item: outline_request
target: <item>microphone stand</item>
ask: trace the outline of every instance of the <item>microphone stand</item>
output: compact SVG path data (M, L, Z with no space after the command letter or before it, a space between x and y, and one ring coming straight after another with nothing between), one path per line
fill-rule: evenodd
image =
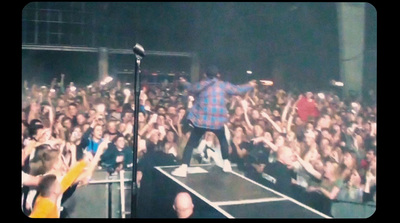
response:
M137 168L138 134L138 124L139 126L138 117L140 105L139 97L140 95L140 64L142 57L143 56L138 55L135 53L136 58L135 63L135 72L134 76L135 80L135 87L134 92L135 90L134 101L135 105L134 106L134 114L133 137L133 157L132 178L131 211L131 218L136 218L137 216L137 182L136 184L137 178Z

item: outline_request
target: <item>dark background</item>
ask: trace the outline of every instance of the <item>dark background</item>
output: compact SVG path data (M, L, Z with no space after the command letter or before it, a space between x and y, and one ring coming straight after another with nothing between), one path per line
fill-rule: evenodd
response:
M218 65L226 79L239 83L251 79L271 79L282 87L309 90L329 88L329 80L340 80L339 48L336 3L264 2L251 3L237 2L120 2L116 3L100 2L34 2L26 5L22 10L22 44L59 45L130 49L138 42L147 50L198 53L201 69L210 64ZM40 51L22 50L22 79L49 84L52 77L59 77L60 73L66 73L66 82L71 81L77 83L88 84L98 78L98 54L93 53ZM364 78L363 89L376 89L376 62L377 20L375 8L367 2L365 24ZM190 72L190 58L150 56L142 59L142 68L147 71L174 72ZM135 68L133 55L109 55L109 70L112 75L122 70ZM246 70L253 70L252 76L246 74Z

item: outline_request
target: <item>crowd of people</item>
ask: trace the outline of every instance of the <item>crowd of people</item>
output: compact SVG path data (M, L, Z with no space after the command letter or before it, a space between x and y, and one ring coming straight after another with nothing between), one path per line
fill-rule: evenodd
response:
M138 121L138 135L137 162L133 161L134 92L130 84L114 80L110 82L98 81L86 86L65 85L63 73L60 80L54 79L50 84L42 87L25 82L22 94L22 198L21 205L25 214L32 217L62 217L62 203L68 198L67 194L87 184L95 169L105 169L111 174L137 164L137 180L140 197L152 183L152 167L160 165L182 165L184 150L194 127L186 118L196 99L196 95L181 86L178 80L156 84L144 83L141 91ZM330 216L330 205L332 201L353 202L363 204L376 201L376 104L369 104L356 100L341 99L332 92L319 93L310 91L296 95L289 90L279 89L261 82L251 90L227 98L228 120L224 126L224 131L228 144L228 158L238 172L255 181L296 199ZM194 149L189 165L200 163L213 163L223 166L220 141L212 131L207 131Z

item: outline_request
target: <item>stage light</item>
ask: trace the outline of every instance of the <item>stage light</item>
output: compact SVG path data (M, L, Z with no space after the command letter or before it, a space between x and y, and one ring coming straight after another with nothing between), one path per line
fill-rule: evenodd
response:
M104 78L105 79L101 81L100 84L101 85L105 85L111 82L113 79L111 76L106 76L108 77Z
M331 84L334 86L343 87L344 85L344 83L339 81L331 80Z
M342 82L336 82L336 86L342 87L343 85L344 87L344 83Z
M247 70L246 73L250 75L251 73L252 75L252 71L251 70Z
M272 86L273 85L273 81L267 80L260 80L260 83L265 86Z
M108 83L112 81L114 79L112 77L108 76L107 76L104 81L106 82L104 83Z

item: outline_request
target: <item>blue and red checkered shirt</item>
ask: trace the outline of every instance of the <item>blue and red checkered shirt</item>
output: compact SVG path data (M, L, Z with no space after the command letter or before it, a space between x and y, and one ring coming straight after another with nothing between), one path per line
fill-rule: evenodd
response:
M228 119L227 100L227 96L232 95L242 94L254 88L250 84L240 85L234 85L228 82L221 81L216 78L213 78L196 83L192 84L185 82L184 86L188 89L188 91L194 95L195 99L193 106L189 111L187 118L197 127L205 128L210 129L219 129L223 127L225 123L227 123Z

